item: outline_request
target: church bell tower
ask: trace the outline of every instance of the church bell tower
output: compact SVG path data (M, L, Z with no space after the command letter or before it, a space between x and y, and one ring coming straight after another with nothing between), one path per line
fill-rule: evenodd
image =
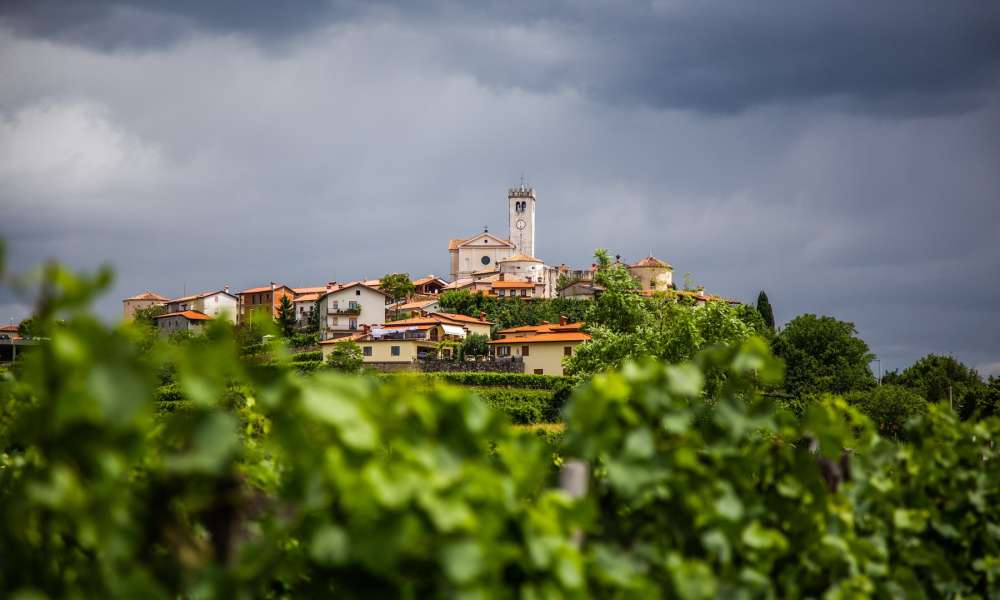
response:
M509 229L509 240L516 246L516 253L535 257L535 192L533 188L526 186L522 183L519 187L509 188L508 197Z

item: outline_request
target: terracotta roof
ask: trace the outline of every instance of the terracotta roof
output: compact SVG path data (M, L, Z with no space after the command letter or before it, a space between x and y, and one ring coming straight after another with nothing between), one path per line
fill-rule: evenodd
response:
M320 292L313 292L309 293L300 293L294 298L294 302L314 301L318 300L320 296ZM325 287L321 288L325 291Z
M421 300L400 304L394 307L399 310L408 310L421 309L427 306L439 302L435 298L430 300Z
M524 344L537 343L560 342L583 342L592 339L588 334L580 332L564 332L562 333L545 333L527 336L506 338L490 341L489 344Z
M428 330L440 324L438 323L418 325L412 324L401 324L398 322L390 322L380 326L381 329L395 329L402 328L422 330Z
M161 315L154 317L154 319L159 319L176 316L182 316L190 320L212 320L212 317L200 312L188 310L186 311L174 312Z
M449 245L448 247L449 251L457 250L458 246L465 242L465 239L454 238L449 240Z
M324 345L343 342L350 341L356 341L360 340L365 337L365 333L358 333L352 335L318 342L320 345Z
M445 289L459 289L473 285L475 282L474 278L469 277L465 278L460 278L453 282L448 283L445 287Z
M527 281L494 281L490 284L492 288L499 288L503 289L512 288L522 288L531 289L538 285L543 285L541 284L537 284Z
M168 300L168 303L174 303L194 300L210 296L215 294L224 293L228 293L223 290L213 291L203 292L186 296L181 297Z
M442 283L446 283L444 280L432 274L413 281L413 286L418 286L437 281Z
M147 291L131 297L125 299L122 301L140 301L144 300L151 301L167 301L168 299L156 293L147 290Z
M19 326L14 324L10 324L6 325L0 326L0 332L9 333L17 333L19 330Z
M486 320L481 320L475 317L454 313L436 312L430 314L443 317L450 320L464 323L487 324L491 325L494 323Z
M372 280L367 280L365 281L354 281L341 284L329 290L324 289L324 293L320 294L320 297L324 297L331 294L355 287L360 286L370 289L370 290L380 294L385 295L381 290L367 283Z
M254 293L268 292L272 290L271 286L267 285L248 289L239 292L240 295ZM294 290L285 285L280 284L276 284L274 290L284 288L294 292Z
M528 333L544 333L563 332L580 331L584 325L583 321L573 323L562 324L556 323L548 323L537 325L529 325L510 328L498 331L499 334Z
M291 288L294 293L298 295L305 294L322 293L326 291L326 286L311 286L309 287L305 287Z
M497 262L530 262L543 263L543 261L534 257L528 256L524 254L516 254L516 255L506 258L498 260Z
M667 263L660 260L651 255L629 266L638 268L645 267L654 267L672 269L673 267Z
M378 288L381 284L381 280L379 279L371 279L367 280L364 280L361 282L370 287Z

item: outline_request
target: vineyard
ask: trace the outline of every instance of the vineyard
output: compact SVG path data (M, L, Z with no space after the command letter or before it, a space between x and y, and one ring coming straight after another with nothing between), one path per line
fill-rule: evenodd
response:
M780 597L995 597L1000 591L1000 420L960 421L946 406L934 405L906 422L901 442L881 436L870 420L835 395L810 404L798 415L774 404L759 391L779 384L784 370L760 339L702 350L685 362L634 361L581 382L510 375L351 376L319 368L303 374L292 359L257 365L241 358L229 327L211 326L204 336L175 344L142 336L127 326L108 328L89 315L89 302L102 283L54 271L37 315L47 340L1 376L0 395L0 588L7 597L230 598L366 597L687 598ZM569 489L559 482L569 464L586 474L583 489Z

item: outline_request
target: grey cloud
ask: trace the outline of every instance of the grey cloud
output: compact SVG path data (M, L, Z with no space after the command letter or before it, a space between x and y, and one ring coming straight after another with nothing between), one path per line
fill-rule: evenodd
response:
M109 318L120 310L119 298L150 287L164 294L277 281L310 285L402 270L417 274L447 272L446 239L490 227L504 230L504 190L524 172L539 192L539 255L550 263L589 264L594 247L604 246L633 259L652 251L715 292L749 301L766 288L782 322L807 310L852 320L888 368L902 367L926 352L952 352L972 365L1000 362L995 308L1000 300L1000 255L994 247L1000 228L997 86L984 75L996 63L988 52L958 60L961 34L993 27L990 13L968 20L957 13L937 31L927 10L913 17L887 12L852 19L824 5L803 5L790 14L721 11L715 4L683 5L661 13L646 5L604 5L585 12L578 5L501 3L473 12L440 3L426 15L403 5L313 14L317 22L267 31L136 3L129 18L158 18L183 35L144 45L98 45L45 33L45 39L0 29L0 132L0 233L11 241L11 260L20 269L51 256L85 269L109 260L119 272L114 290L98 307ZM961 74L903 69L897 78L834 72L853 60L860 72L871 67L847 50L854 45L907 62L898 40L923 36L953 40L936 46ZM830 68L821 86L805 77L816 64ZM747 73L756 55L769 85ZM713 99L720 84L735 103L724 107ZM891 14L898 16L899 32L887 27Z
M805 101L825 102L839 109L886 116L946 114L971 110L981 104L1000 67L1000 4L966 1L944 2L902 0L878 3L846 2L633 2L629 3L577 2L408 3L311 0L290 5L269 3L120 0L67 5L53 0L16 0L0 12L16 31L109 49L121 47L160 47L186 39L195 31L244 34L268 46L318 32L330 24L367 24L391 21L435 39L436 61L473 75L486 85L546 92L571 89L604 102L729 114L768 104L789 105Z

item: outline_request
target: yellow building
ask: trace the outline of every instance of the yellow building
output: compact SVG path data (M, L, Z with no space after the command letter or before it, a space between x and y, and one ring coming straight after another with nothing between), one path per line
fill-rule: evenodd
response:
M469 321L465 324L438 314L428 315L365 328L361 333L349 337L320 341L325 360L334 349L337 343L353 341L361 347L364 364L400 368L405 368L419 359L440 357L449 357L452 348L440 346L442 341L461 343L470 333L480 333L485 329L487 335L492 324L486 321L460 315L448 315L448 317L460 317Z
M670 290L672 283L673 266L652 256L649 256L627 267L630 273L639 282L641 291L645 293Z
M552 375L563 375L563 360L573 355L576 346L592 338L582 331L583 323L567 323L564 317L559 324L544 323L536 326L523 326L499 331L500 339L489 342L496 357L517 357L523 361L525 373Z

